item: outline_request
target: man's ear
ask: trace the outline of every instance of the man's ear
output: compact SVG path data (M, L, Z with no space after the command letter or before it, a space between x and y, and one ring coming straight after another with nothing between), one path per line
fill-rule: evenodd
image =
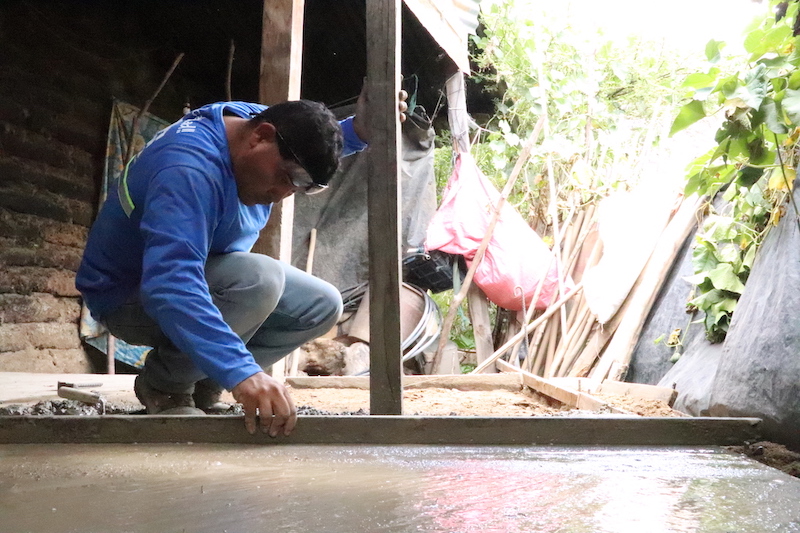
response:
M256 125L253 131L253 138L254 142L267 142L271 143L276 142L276 128L271 123L265 122L261 122Z

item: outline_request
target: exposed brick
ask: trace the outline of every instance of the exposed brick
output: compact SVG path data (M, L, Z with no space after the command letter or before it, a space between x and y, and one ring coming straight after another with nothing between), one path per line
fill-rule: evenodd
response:
M29 295L7 294L0 294L0 324L7 323L35 323L54 322L77 323L80 317L81 303L80 298L70 297L57 297L44 293L34 293Z
M81 347L78 325L73 323L50 322L44 323L0 324L0 353L19 351L32 347L38 349L76 349Z
M9 372L63 373L92 373L91 363L83 349L77 349L58 350L50 349L41 350L33 348L29 348L21 351L0 353L0 371Z
M62 268L76 272L80 264L82 253L79 249L44 243L40 245L17 246L9 239L0 237L0 265L11 266L34 266L54 268Z
M90 153L85 150L59 143L48 137L32 132L8 122L0 122L0 155L12 156L48 164L53 167L71 172L79 176L83 176L87 183L92 183L92 177L95 173L95 164Z
M80 200L89 203L95 199L95 189L90 177L77 175L65 170L55 169L45 164L16 157L4 157L0 154L0 184L19 183L31 184L41 189L69 198Z
M0 236L11 239L18 245L29 245L40 246L44 243L48 243L75 248L82 250L85 244L88 233L88 227L73 224L60 222L37 216L19 213L0 208Z
M73 223L89 227L93 219L94 209L90 203L64 198L50 192L38 190L32 185L15 183L4 187L0 186L0 206L19 213L34 215L62 222Z
M71 271L51 268L27 267L0 267L0 293L11 293L23 295L30 295L34 293L45 293L67 297L76 297L81 296L75 287L75 273Z

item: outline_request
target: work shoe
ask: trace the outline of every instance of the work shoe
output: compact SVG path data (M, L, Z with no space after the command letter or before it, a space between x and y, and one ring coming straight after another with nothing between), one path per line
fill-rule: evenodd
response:
M207 378L196 382L195 386L195 390L192 396L196 407L208 414L223 414L231 410L232 405L221 401L221 397L223 388L211 379Z
M146 408L148 414L177 415L203 415L205 414L201 409L196 408L191 394L170 393L158 390L149 385L142 375L138 375L135 379L134 390L136 395L139 400Z

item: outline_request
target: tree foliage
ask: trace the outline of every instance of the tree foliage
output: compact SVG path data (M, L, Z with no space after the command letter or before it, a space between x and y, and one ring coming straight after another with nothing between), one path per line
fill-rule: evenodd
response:
M480 70L475 78L491 92L499 95L496 114L484 126L485 130L473 150L483 171L499 185L504 182L538 119L544 115L547 119L544 140L535 149L522 181L511 201L528 208L529 217L542 219L547 212L548 172L552 169L560 203L568 204L583 201L624 184L635 183L643 169L640 156L665 136L680 99L679 85L692 61L663 42L648 42L641 36L607 36L597 26L590 30L576 25L570 15L571 4L521 0L483 0L482 5L483 34L475 37L477 52L474 58Z
M713 148L690 164L685 192L713 196L724 189L724 212L711 214L698 238L693 254L695 273L691 280L697 284L699 294L689 305L704 311L707 337L714 343L723 340L752 265L757 248L771 223L777 223L783 210L776 208L785 202L795 178L796 153L795 148L800 129L800 53L797 48L798 40L794 33L798 15L798 2L780 2L773 0L768 11L751 25L744 39L745 58L739 58L737 69L719 68L724 59L724 43L711 40L705 50L708 63L705 68L686 77L683 84L687 100L678 112L671 129L672 133L678 132L707 117L716 117L721 122ZM781 7L783 16L773 15Z

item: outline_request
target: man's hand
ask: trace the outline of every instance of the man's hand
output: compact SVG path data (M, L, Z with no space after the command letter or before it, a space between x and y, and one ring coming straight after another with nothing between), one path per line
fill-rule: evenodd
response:
M288 436L295 426L297 421L296 409L289 393L285 386L264 372L260 372L253 375L236 385L231 391L236 401L242 404L245 412L245 425L248 432L253 435L256 430L256 415L258 414L262 432L269 433L270 437L275 437L282 431L284 435Z
M355 114L353 118L353 127L355 132L362 141L369 143L371 135L368 120L367 103L368 105L368 95L366 79L357 101ZM406 113L408 109L407 99L408 95L405 90L401 90L398 95L398 119L400 123L404 122L407 118Z

